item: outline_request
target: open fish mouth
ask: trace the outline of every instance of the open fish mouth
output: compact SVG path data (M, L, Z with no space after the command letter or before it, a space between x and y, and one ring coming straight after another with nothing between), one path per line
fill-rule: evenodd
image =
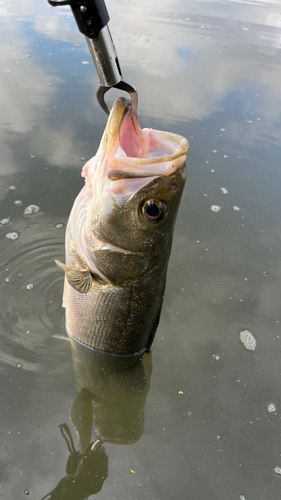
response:
M113 195L122 195L126 200L135 192L144 186L154 177L163 175L170 176L184 160L189 147L188 140L176 134L145 128L141 130L136 116L129 118L129 100L120 97L113 105L103 137L97 155L84 166L82 174L86 179L86 183L92 188L93 196L101 194L100 188L101 184L107 181L120 181L118 182L110 182L111 186L106 185Z

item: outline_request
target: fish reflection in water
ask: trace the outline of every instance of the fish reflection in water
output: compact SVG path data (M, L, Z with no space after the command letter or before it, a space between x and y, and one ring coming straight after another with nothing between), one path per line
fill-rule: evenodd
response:
M70 413L70 419L75 431L78 449L76 450L70 429L67 424L60 425L60 431L66 442L69 455L66 467L66 475L51 492L44 496L42 500L83 500L101 490L104 482L108 476L108 460L103 443L113 443L123 445L133 444L141 438L144 428L144 408L150 384L150 379L152 371L152 353L146 353L142 356L116 356L91 349L71 339L70 344L73 365L78 392L71 406ZM95 429L95 439L92 441L93 425Z

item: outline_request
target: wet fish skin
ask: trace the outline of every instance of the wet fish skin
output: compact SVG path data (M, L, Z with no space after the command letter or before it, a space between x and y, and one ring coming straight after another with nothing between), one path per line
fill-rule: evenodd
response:
M173 229L185 181L185 164L188 142L178 135L152 131L140 130L136 121L126 118L127 100L120 98L115 103L97 155L83 168L87 183L76 199L71 212L66 232L66 267L62 266L66 272L64 300L66 311L66 327L69 334L81 342L93 348L119 355L129 355L138 353L150 347L158 324L164 294L167 268L172 242ZM141 207L148 200L162 201L168 213L155 223L147 221L143 216ZM149 140L153 147L164 146L161 157L146 159L145 146ZM138 150L138 158L132 158L125 154L123 148ZM126 146L126 132L131 139Z

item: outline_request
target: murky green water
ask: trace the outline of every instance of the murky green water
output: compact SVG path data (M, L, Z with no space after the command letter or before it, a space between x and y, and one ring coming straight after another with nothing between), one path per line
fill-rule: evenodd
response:
M94 99L98 81L85 41L79 33L68 8L51 9L45 1L0 1L1 29L1 108L0 219L11 219L0 227L1 263L1 460L0 497L6 500L25 498L75 500L90 498L128 500L186 498L194 500L280 500L281 462L280 331L281 269L280 256L281 184L280 149L281 9L278 0L256 2L171 0L162 2L108 1L110 27L125 78L139 90L139 124L185 135L190 141L187 168L187 182L177 223L162 315L152 353L134 367L114 365L71 348L68 342L57 337L64 336L64 312L61 306L63 278L53 259L63 259L65 226L73 201L82 186L81 166L95 153L107 118ZM256 338L256 351L246 350L238 335L248 329ZM24 215L24 209L33 203L41 208L37 214ZM18 239L7 239L6 233L19 233Z

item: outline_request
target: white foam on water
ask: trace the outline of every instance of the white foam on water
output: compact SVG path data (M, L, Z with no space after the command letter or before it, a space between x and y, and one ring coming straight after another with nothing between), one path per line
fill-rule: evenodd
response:
M222 187L221 190L223 194L228 194L228 190L226 188Z
M281 475L281 467L276 466L274 469L274 472L279 475Z
M29 290L33 290L35 287L36 286L32 283L31 283L27 285L26 284L26 289Z
M16 232L10 232L5 235L6 238L10 240L14 240L18 239L20 235L19 233L15 231Z
M276 412L276 407L274 403L270 403L268 406L268 412Z
M257 342L253 334L247 330L245 330L240 332L240 339L245 348L252 351L255 351Z
M212 205L211 208L212 211L215 212L219 212L221 209L221 207L216 205Z
M25 208L24 213L24 215L29 215L38 213L40 211L40 207L35 205L29 205L29 206Z
M5 218L1 220L0 219L0 224L3 225L5 225L9 223L11 219L10 218L10 217L6 218Z
M61 229L65 226L64 225L63 223L60 223L56 224L55 228L56 226L56 229Z
M21 200L18 200L14 201L14 204L18 206L21 206L22 205L22 201Z

